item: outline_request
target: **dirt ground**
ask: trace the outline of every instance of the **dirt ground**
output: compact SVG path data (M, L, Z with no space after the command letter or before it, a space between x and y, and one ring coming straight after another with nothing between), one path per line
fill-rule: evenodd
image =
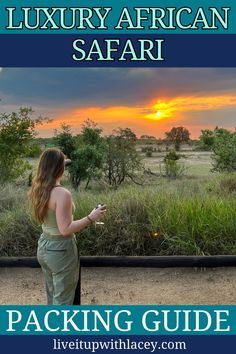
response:
M236 304L236 268L217 268L203 269L181 268L146 269L134 268L82 268L82 296L81 300L82 304ZM25 268L0 268L0 304L46 304L44 284L41 269Z

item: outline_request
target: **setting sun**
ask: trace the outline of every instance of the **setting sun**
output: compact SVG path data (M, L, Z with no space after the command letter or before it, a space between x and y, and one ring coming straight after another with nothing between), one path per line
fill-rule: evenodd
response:
M161 113L162 112L158 111L157 110L156 115L158 118L161 118Z
M167 101L159 100L153 104L151 110L154 112L145 115L145 118L152 120L161 120L167 118L171 118L173 115L174 110L172 106L170 100L169 102Z

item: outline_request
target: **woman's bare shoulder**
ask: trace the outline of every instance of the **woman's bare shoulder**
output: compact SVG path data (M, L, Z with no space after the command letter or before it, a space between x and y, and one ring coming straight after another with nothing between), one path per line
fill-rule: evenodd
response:
M55 210L57 205L65 205L69 208L72 203L72 197L70 191L62 186L57 186L59 187L54 187L51 192L49 201L48 206L51 209Z
M60 185L59 187L59 185L55 187L54 186L53 191L56 191L62 193L67 193L71 194L71 193L68 189L63 186Z
M71 192L69 190L62 186L58 186L58 187L53 189L52 192L51 196L57 200L58 199L71 200Z

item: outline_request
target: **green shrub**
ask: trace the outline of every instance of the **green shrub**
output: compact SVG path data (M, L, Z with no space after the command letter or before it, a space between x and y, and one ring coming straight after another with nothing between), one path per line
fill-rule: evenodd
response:
M42 152L42 149L40 145L34 142L30 145L29 150L26 155L26 157L31 158L35 158L40 156Z
M178 154L177 154L175 150L170 150L165 156L163 161L164 169L164 176L168 177L169 178L177 178L183 175L185 171L185 166L182 164L178 162L177 161L182 157Z
M141 151L146 154L144 155L147 157L152 157L154 151L156 151L156 148L155 148L151 146L146 146L141 149Z

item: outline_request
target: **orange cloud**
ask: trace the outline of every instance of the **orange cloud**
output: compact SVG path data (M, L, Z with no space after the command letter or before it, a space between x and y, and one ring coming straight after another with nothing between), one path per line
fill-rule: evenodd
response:
M136 119L142 119L143 117L142 109L136 107L117 106L113 106L109 107L86 107L73 109L58 116L54 118L52 122L43 126L42 129L47 129L49 128L58 129L63 122L69 125L73 128L79 128L85 120L89 118L89 119L93 120L102 126L105 125L113 125L115 129L120 124L122 127L124 123L132 125L133 121Z
M179 113L190 111L200 111L217 110L222 109L228 107L236 107L236 96L221 95L223 96L199 96L179 97L169 100L159 100L152 105L153 112L145 116L145 118L155 120L160 120L166 118L170 118Z
M78 132L83 122L88 118L94 121L104 129L105 134L109 134L114 128L121 127L129 127L135 131L138 135L149 134L159 136L175 125L181 125L186 112L203 111L213 111L232 107L236 107L236 96L230 95L222 95L218 96L190 96L178 97L171 99L163 99L155 100L144 106L115 106L101 107L97 106L74 108L59 114L56 112L51 123L43 125L40 129L40 135L45 135L52 136L52 129L59 129L63 122L71 126L74 132ZM191 126L191 114L188 114L188 123L186 127L192 131L195 137L203 127L199 128L195 124Z

